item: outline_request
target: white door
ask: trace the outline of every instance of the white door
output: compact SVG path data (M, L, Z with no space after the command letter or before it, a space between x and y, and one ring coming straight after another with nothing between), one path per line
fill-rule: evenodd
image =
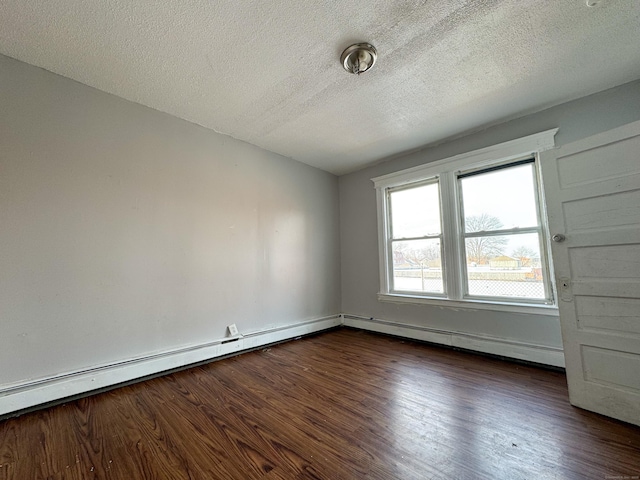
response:
M559 299L559 306L570 400L574 405L640 426L640 122L636 122L542 153L540 157L551 237L551 246Z

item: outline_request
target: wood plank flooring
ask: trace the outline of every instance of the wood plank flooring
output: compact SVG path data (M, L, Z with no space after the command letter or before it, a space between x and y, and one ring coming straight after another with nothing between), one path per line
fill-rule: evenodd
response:
M354 330L340 329L202 366L0 422L0 480L58 479L321 479L631 479L640 477L640 428L569 406L564 374Z

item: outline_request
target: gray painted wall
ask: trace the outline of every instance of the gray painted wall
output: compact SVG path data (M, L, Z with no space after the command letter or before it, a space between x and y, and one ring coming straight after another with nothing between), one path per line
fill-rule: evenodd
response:
M178 119L104 93L21 62L0 56L0 386L224 338L226 325L235 322L244 333L340 313L339 197L337 177Z
M554 347L562 347L558 317L478 311L458 310L428 306L403 305L379 302L376 295L379 290L377 223L375 192L371 178L511 140L556 127L560 128L555 144L562 145L640 119L640 80L628 84L489 128L483 131L436 146L394 158L375 166L340 177L342 296L342 309L344 313L457 332L494 336L500 338Z

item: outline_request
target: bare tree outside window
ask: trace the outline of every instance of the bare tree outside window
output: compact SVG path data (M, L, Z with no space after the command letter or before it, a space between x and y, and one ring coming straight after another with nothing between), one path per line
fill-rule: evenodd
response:
M425 245L420 248L412 248L410 243L406 242L399 242L394 249L395 251L402 252L404 259L409 263L425 267L433 266L433 262L440 262L440 250L438 245L432 244Z
M393 250L394 254L394 283L399 290L415 290L429 292L443 292L441 252L439 239L426 239L398 242L394 242Z
M532 266L533 259L539 255L532 248L525 246L520 246L513 250L511 256L521 261L521 267L528 267Z
M466 238L467 258L469 262L474 262L478 264L486 264L490 258L501 255L508 241L504 237L494 236L486 236L482 237ZM465 229L467 233L498 230L504 226L498 217L484 213L479 215L465 217Z

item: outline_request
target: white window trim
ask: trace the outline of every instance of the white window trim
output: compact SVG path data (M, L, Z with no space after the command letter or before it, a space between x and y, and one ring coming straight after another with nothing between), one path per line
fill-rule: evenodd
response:
M463 309L468 310L486 310L550 316L559 316L557 305L539 304L524 304L512 302L489 301L473 299L450 299L434 297L419 297L409 294L383 293L377 293L378 300L383 302L403 304L423 304L441 307L450 308L457 310Z
M390 292L390 278L391 272L387 254L387 234L389 222L386 197L386 189L426 180L436 177L455 176L457 171L479 169L499 163L504 163L532 155L538 160L538 153L555 147L556 128L514 140L378 177L372 179L376 189L378 222L380 285L379 300L402 303L426 304L456 308L483 309L545 315L557 315L557 304L543 304L491 301L462 298L461 292L450 290L446 293L450 298L418 296ZM460 252L460 241L455 241L442 259L445 265L454 266L453 272L459 276L463 273L459 264ZM459 202L454 202L455 211L448 211L449 218L442 219L444 229L449 231L442 234L458 237L457 231ZM549 269L550 287L555 294L553 268L550 256L550 247L547 237L546 241ZM544 231L548 232L542 188L539 189ZM453 192L446 191L448 182L441 182L440 186L442 198L450 198ZM557 303L557 294L553 297Z

